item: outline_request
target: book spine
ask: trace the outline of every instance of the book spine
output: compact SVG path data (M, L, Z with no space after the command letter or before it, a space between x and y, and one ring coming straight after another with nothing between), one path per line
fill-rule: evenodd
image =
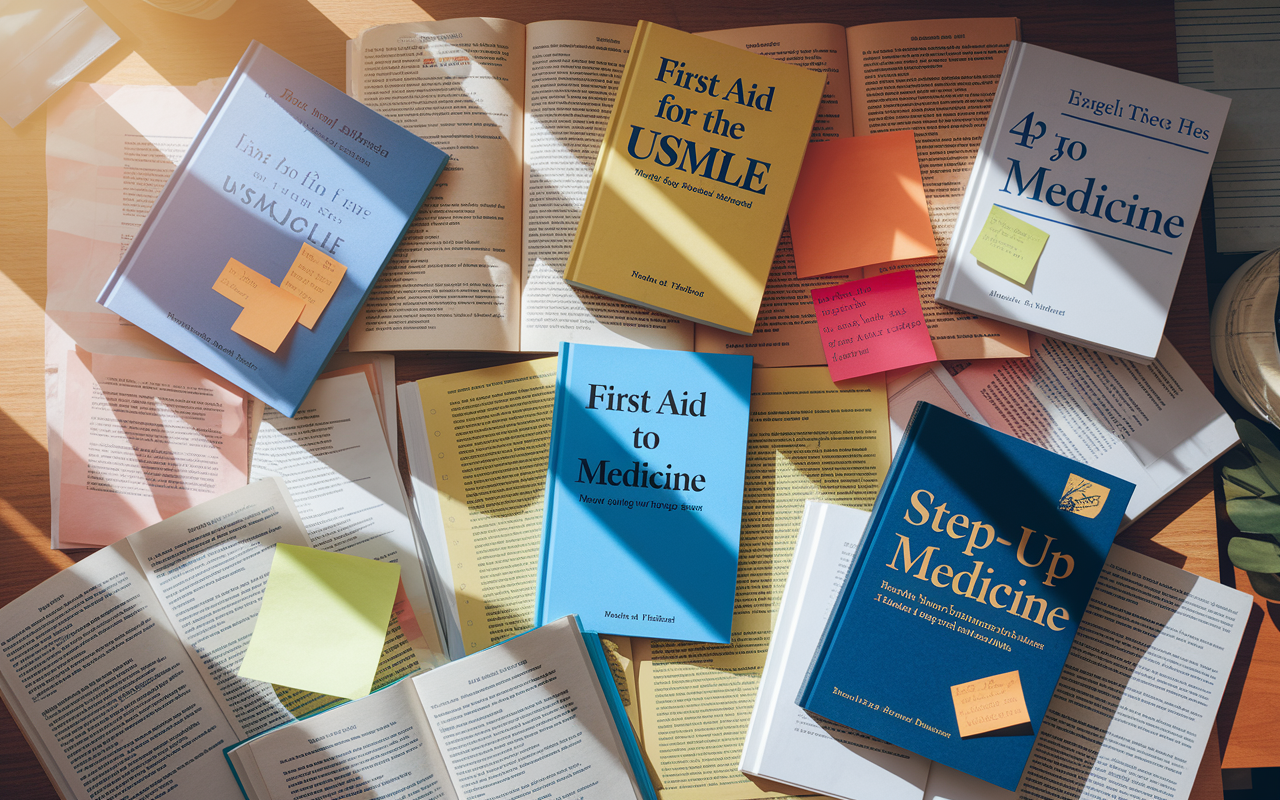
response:
M657 796L649 776L645 761L626 713L612 672L598 634L579 630L581 635L630 765L631 770L645 800L657 800Z
M185 177L189 165L196 153L200 150L205 138L222 110L238 87L249 67L262 50L262 45L255 40L251 43L222 88L186 152L169 178L154 205L155 213L149 213L127 249L119 264L108 279L95 301L110 309L111 298L120 282L129 272L137 252L146 240L157 219L163 215L163 211L177 187Z
M896 492L903 473L912 459L916 434L924 417L930 413L948 413L922 401L918 401L910 419L896 455L890 466L870 513L870 517L839 595L825 624L819 647L815 650L805 674L802 689L796 701L802 708L808 707L815 690L814 683L815 674L825 660L832 638L833 631L839 627L847 610L848 598L860 578L869 551L880 530L889 500Z
M564 279L572 285L577 278L577 270L584 241L589 237L593 213L603 187L599 177L604 173L606 161L612 150L629 96L637 77L641 54L646 44L651 23L639 20L620 82L617 96L600 147L593 174L584 203L579 223L566 264Z
M546 623L545 614L546 591L551 549L554 543L556 479L561 448L560 444L564 429L564 408L572 361L571 344L562 341L559 350L557 377L552 414L552 428L548 454L548 463L544 493L544 516L537 574L537 592L535 602L535 627Z

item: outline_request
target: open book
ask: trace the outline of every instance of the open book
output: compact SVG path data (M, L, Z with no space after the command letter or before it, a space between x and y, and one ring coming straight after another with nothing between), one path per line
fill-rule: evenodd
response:
M1250 596L1116 545L1111 549L1078 631L1016 794L833 723L804 714L794 699L869 517L865 512L825 503L808 504L742 758L743 772L839 798L887 797L918 798L928 797L951 800L1038 798L1065 800L1097 796L1125 796L1141 785L1160 797L1187 798L1252 607ZM943 604L940 614L962 613L941 592L928 598Z
M746 474L731 643L718 645L668 640L632 639L633 688L627 703L663 800L752 800L771 796L745 778L736 767L806 498L870 508L890 460L883 376L879 374L833 386L826 367L754 369L747 443ZM414 497L437 570L441 615L451 654L456 658L532 627L557 360L549 358L424 379L398 387ZM687 758L689 748L697 748L697 760Z
M335 799L374 791L378 797L485 798L580 798L584 800L648 800L654 793L618 696L599 637L580 630L574 617L565 617L477 654L399 683L361 699L267 733L228 750L227 755L250 800L300 798Z
M32 589L0 610L0 693L62 798L153 796L162 793L175 798L235 797L238 787L217 752L232 743L281 724L332 699L281 689L236 675L261 604L275 543L311 544L293 505L279 480L267 478L180 513L97 552ZM382 664L374 686L381 686L420 668L394 614Z
M840 282L848 276L797 279L788 231L784 227L753 337L693 324L571 287L562 278L596 157L611 112L634 28L569 20L522 25L504 20L474 18L382 26L362 32L348 49L348 90L353 96L454 156L351 330L352 350L449 349L555 351L560 341L749 354L768 366L824 363L808 289ZM900 22L844 28L830 24L794 24L705 33L710 38L829 74L811 141L905 128L915 131L939 256L937 264L915 266L931 335L942 359L1026 355L1025 332L1010 326L955 312L931 301L938 271L1008 45L1018 34L1017 20L1008 18Z

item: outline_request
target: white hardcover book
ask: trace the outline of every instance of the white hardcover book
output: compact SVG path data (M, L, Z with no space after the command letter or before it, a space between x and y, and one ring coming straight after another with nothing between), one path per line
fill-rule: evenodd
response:
M810 500L806 505L787 582L781 600L775 629L764 668L738 769L749 775L845 800L921 800L931 761L925 758L852 729L810 716L794 702L869 517L868 512Z
M1016 41L1010 49L936 291L937 301L1145 364L1154 359L1230 103L1225 97ZM1048 235L1040 254L1026 253L1027 224ZM981 236L989 246L984 262L970 252ZM1011 215L1004 226L987 223L993 211ZM1022 259L1022 271L1004 265L1012 254Z

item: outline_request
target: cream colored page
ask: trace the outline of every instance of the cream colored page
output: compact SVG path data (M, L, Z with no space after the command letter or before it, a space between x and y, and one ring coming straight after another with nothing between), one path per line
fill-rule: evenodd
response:
M525 128L525 210L521 349L527 351L556 351L560 341L687 350L692 348L694 324L570 286L563 281L564 268L575 235L594 165L610 116L635 28L601 23L555 21L528 25L526 65L528 88Z
M404 681L361 699L285 727L250 742L231 755L233 759L251 768L246 769L256 790L268 792L273 800L341 800L352 797L398 797L419 800L454 800L457 796L447 778L447 771L411 681Z
M648 654L641 654L641 639L636 642L642 735L647 756L657 772L660 800L744 800L768 796L737 769L773 626L793 554L805 500L814 499L870 509L889 463L889 427L884 377L882 373L835 388L825 367L756 368L753 379L743 516L732 641L726 646L650 639Z
M308 547L308 536L281 482L271 478L245 486L135 534L128 540L150 583L200 675L212 691L239 740L294 719L268 683L240 677L237 672L253 631L277 542Z
M125 542L98 551L63 570L0 609L0 673L8 703L63 797L138 797L159 780L169 800L235 797L236 786L219 753L238 738L190 661ZM11 787L4 796L19 797L22 792Z
M766 286L753 335L743 336L702 324L697 328L696 349L700 352L750 354L760 366L824 365L825 361L809 291L847 281L848 274L836 274L802 279L797 277L789 224L783 228ZM783 61L827 73L827 79L810 142L853 136L846 36L843 28L833 24L815 23L755 27L706 32L702 36Z
M425 379L418 383L448 551L448 567L452 579L465 652L469 654L532 628L544 503L544 494L557 359L543 359Z
M400 581L414 613L403 618L401 625L425 667L447 661L434 617L435 612L400 481L382 437L376 406L365 371L318 379L292 419L266 408L256 444L249 478L257 481L272 475L281 479L288 489L315 548L400 565Z
M965 188L987 120L1009 43L1019 36L1018 22L1012 18L893 22L849 28L848 35L855 136L910 128L914 134L938 255L932 263L914 264L925 320L939 360L1027 356L1029 351L1025 330L940 305L932 300Z
M416 22L372 28L359 36L352 56L352 85L355 98L449 154L448 164L350 329L351 350L408 350L433 349L516 350L518 346L520 237L524 26L506 20L472 18L436 22Z

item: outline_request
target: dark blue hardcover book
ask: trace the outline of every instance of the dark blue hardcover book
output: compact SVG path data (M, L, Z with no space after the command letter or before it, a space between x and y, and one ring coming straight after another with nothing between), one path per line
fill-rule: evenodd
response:
M1123 480L924 403L918 404L877 499L868 526L797 701L808 712L857 729L1010 790L1017 786L1085 608L1134 488Z
M569 613L581 616L585 628L603 633L722 643L730 641L736 583L752 373L751 356L704 354L562 343L560 350L549 459L537 605L538 624Z
M448 159L442 152L255 41L242 57L184 156L97 301L291 417L336 348Z

